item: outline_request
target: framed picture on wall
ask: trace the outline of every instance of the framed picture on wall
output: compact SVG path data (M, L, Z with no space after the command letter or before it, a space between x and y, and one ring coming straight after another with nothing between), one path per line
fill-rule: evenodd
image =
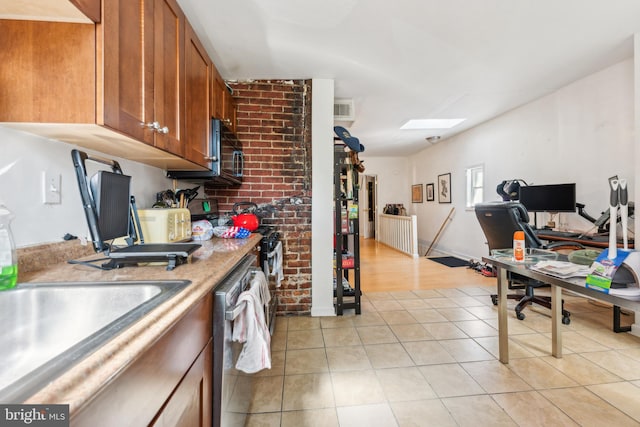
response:
M439 203L451 203L451 173L444 174L438 175L438 199Z
M423 201L423 185L421 184L415 184L417 185L412 185L412 203L422 203Z
M426 185L426 200L429 201L434 201L434 183L430 183Z

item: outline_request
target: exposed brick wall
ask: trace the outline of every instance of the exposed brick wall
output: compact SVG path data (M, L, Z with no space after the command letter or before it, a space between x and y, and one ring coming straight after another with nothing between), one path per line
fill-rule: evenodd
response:
M207 195L218 200L218 206L221 213L230 213L235 202L248 201L258 204L261 223L275 226L282 236L285 278L277 291L279 302L278 314L309 314L311 307L311 96L311 80L229 82L234 91L238 114L236 135L242 143L245 156L245 173L242 186L235 188L225 189L205 188Z

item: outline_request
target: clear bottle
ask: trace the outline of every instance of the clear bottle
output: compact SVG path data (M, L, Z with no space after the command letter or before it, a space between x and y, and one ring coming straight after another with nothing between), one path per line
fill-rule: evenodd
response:
M10 210L0 201L0 290L10 289L16 286L18 271L17 255L13 238L10 228L10 222L14 217Z
M525 236L523 231L515 231L513 239L513 260L516 262L524 262L525 256Z

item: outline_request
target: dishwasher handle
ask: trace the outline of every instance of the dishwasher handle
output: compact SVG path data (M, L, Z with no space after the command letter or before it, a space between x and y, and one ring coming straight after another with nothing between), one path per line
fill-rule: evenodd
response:
M236 305L233 309L227 310L225 313L225 319L229 321L234 321L245 308L247 302L243 301L241 303Z
M239 315L246 307L246 303L247 302L243 301L237 304L232 308L225 311L225 320L232 321L236 319ZM239 281L243 288L243 292L245 290L244 288L249 284L255 274L262 271L260 268L253 267L247 271L247 272Z

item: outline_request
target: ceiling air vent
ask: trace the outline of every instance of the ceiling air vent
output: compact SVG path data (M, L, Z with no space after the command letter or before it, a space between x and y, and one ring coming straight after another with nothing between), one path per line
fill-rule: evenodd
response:
M334 121L354 121L355 117L354 110L354 103L353 99L334 99Z

